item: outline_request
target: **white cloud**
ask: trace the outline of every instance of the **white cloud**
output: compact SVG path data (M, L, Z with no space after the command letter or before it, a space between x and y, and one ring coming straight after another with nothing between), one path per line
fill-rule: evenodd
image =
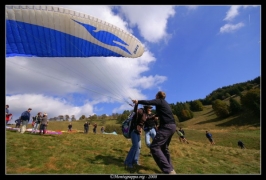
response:
M226 18L225 16L224 21L230 21L234 20L235 17L239 15L239 12L241 8L244 8L245 9L249 7L259 7L259 5L232 5L228 11L226 13Z
M175 15L174 6L164 5L137 5L135 6L121 6L120 8L124 16L128 19L130 23L130 27L132 27L136 26L139 30L142 37L146 40L153 43L157 42L166 37L167 37L167 19Z
M240 14L239 12L241 8L247 9L245 8L250 7L257 7L257 5L243 5L245 6L241 5L234 5L230 6L230 8L226 13L226 17L222 20L227 21L228 21L232 22L235 18L237 16ZM243 27L244 27L244 23L240 23L242 22L236 24L228 23L224 25L220 28L220 33L226 33L235 31Z
M239 5L234 5L230 7L230 8L226 13L226 17L223 19L226 21L232 21L239 13L239 9L242 7Z
M42 94L19 94L17 95L8 96L7 95L6 100L9 104L10 108L10 113L13 113L18 118L22 112L26 111L28 108L32 108L32 112L31 115L33 116L37 114L39 112L44 112L48 113L48 117L51 118L56 117L59 115L75 115L76 119L77 119L83 114L87 116L93 113L93 107L89 103L82 105L84 106L77 107L73 106L70 104L68 104L66 100L49 96L46 96ZM14 118L11 119L15 120Z
M239 29L244 26L244 23L238 23L236 24L226 24L220 28L220 33L226 33L233 32Z
M46 111L52 118L61 114L75 115L77 119L82 115L89 115L96 112L102 114L104 113L98 111L101 109L94 109L98 103L117 101L124 104L124 99L131 97L144 97L138 89L147 89L158 85L164 82L167 78L163 76L155 75L150 75L149 78L142 77L141 73L149 71L149 64L156 60L151 53L145 52L142 57L136 59L108 57L104 58L100 57L86 58L22 58L14 57L6 59L6 93L7 91L6 101L10 106L10 111L17 114L17 118L26 108L30 107L34 109L32 112ZM128 109L128 104L122 106L118 110ZM80 102L81 106L76 106L74 102ZM73 93L81 95L74 98Z

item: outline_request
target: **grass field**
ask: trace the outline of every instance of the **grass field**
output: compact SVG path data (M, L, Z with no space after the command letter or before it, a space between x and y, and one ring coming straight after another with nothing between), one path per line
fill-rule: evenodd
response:
M130 174L124 167L123 162L131 146L131 141L124 138L120 132L120 124L115 124L115 120L106 121L105 124L98 123L97 133L93 135L91 126L88 134L82 133L84 120L72 122L74 130L81 130L76 132L66 133L59 135L41 135L26 133L22 134L12 131L6 130L6 174L90 174ZM259 124L259 120L251 116L237 116L224 119L217 119L210 106L206 106L203 111L195 113L195 118L180 124L185 131L189 144L180 143L177 134L174 135L170 145L171 158L177 174L198 175L208 174L213 175L219 174L224 175L238 175L242 174L255 175L261 174L261 133ZM140 157L141 166L132 174L163 174L151 156L149 156L149 149L145 146L144 139L144 135L142 135L142 145ZM68 122L49 122L48 130L67 130ZM119 135L105 134L100 134L100 126L113 126L117 131ZM213 134L215 145L211 145L205 136L206 129ZM245 143L246 149L240 149L237 145L237 140L241 140ZM249 120L249 123L245 122L245 118ZM31 129L31 124L27 126Z

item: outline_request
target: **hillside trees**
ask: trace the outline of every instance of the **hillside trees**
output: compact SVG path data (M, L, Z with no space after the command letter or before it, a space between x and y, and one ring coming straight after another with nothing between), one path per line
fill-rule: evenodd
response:
M71 117L71 121L76 121L75 116L76 115L72 115Z
M235 114L241 111L242 109L241 104L236 100L232 98L229 99L230 104L229 109L230 109L230 113L233 114Z
M59 121L64 121L64 116L63 115L59 115L58 117Z
M190 109L190 107L188 103L183 103L179 102L178 104L178 102L175 104L170 104L170 106L172 110L173 114L177 116L180 122L193 118L194 116L193 112Z
M70 116L69 115L65 115L65 120L68 121L69 121Z
M190 104L190 110L193 111L202 111L203 109L203 105L201 101L199 100L194 100L196 101L191 101Z
M130 114L130 111L129 110L125 110L122 114L118 115L117 119L117 123L121 124L123 121L127 119Z
M246 94L241 97L241 102L242 106L243 106L254 113L256 115L259 117L260 115L260 89L258 88L254 89L252 89L247 92Z
M91 116L88 118L91 120L97 120L98 118L99 117L95 114ZM85 119L85 118L84 117L84 119Z
M216 99L214 102L213 100L212 107L214 111L217 116L223 118L228 116L230 112L229 111L229 106L223 101L219 99Z
M85 117L87 116L83 115L78 119L81 120L87 118Z
M241 92L245 91L243 90L249 90L253 88L251 87L258 86L260 87L260 76L252 80L250 80L246 82L241 83L237 83L233 85L227 86L222 87L215 90L211 93L208 95L207 95L205 99L200 99L200 100L203 104L204 105L211 105L214 100L219 99L223 100L229 97L229 95L231 96L235 95L242 96Z

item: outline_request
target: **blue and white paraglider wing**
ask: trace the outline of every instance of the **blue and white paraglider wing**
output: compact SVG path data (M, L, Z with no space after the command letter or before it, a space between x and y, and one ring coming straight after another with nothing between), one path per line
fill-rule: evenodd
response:
M124 31L113 25L83 13L55 6L37 5L22 5L6 5L6 57L18 56L51 57L79 57L106 56L123 57L136 58L141 56L144 51L144 47L140 41L130 33Z

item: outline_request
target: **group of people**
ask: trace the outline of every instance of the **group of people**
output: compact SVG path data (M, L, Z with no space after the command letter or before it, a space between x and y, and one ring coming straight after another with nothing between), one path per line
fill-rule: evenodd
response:
M176 130L176 125L174 117L170 106L166 100L165 101L166 96L165 92L159 91L153 100L131 100L135 105L134 110L136 117L132 125L131 137L132 145L130 149L124 162L126 168L128 168L131 173L134 169L134 167L140 165L139 160L140 151L141 147L141 138L142 130L146 131L145 132L145 139L146 145L150 148L150 152L154 160L163 173L168 174L176 174L176 173L172 164L169 149L169 145L174 134ZM156 115L151 114L151 106L155 106ZM144 105L144 109L138 109L138 104ZM153 138L150 144L150 138ZM160 123L157 122L159 119Z
M86 121L84 124L84 133L87 134L88 134L89 130L90 123ZM96 134L97 126L97 125L95 122L93 125L93 133ZM68 128L68 132L71 132L72 130L72 123L69 123ZM104 130L102 126L101 130L103 133Z
M156 163L163 173L168 174L176 174L172 163L170 154L169 149L169 145L174 134L176 132L178 133L180 142L189 143L185 137L185 132L181 127L177 131L175 120L170 106L166 100L165 101L166 96L165 92L159 91L153 100L131 100L135 105L134 110L136 117L132 123L131 137L132 145L128 153L124 162L125 167L131 172L133 172L135 167L140 165L139 160L140 151L141 147L141 136L143 129L145 133L145 142L146 146L150 149L150 153ZM215 144L211 134L206 130L206 136L213 146ZM157 111L155 115L151 113L152 105L156 107L155 111ZM244 143L239 140L238 145L242 148L244 148ZM142 104L144 108L138 108L138 104ZM153 140L150 144L150 137Z
M32 125L33 125L31 133L33 133L46 134L47 126L49 122L48 118L48 114L46 113L38 112L36 116L32 117ZM28 110L23 112L19 118L15 121L16 125L16 128L20 128L19 131L21 134L25 133L26 129L31 117L31 115L30 113L32 109L30 108L28 108Z
M134 166L140 166L139 159L141 144L141 139L142 129L145 133L145 142L146 146L150 149L150 153L156 163L163 173L168 174L176 174L171 159L169 150L169 146L173 135L176 131L178 133L180 142L188 142L184 136L185 134L182 128L177 131L175 120L170 106L166 100L166 93L162 91L158 91L154 99L150 100L131 100L135 105L134 110L136 117L132 125L131 137L132 145L128 153L124 162L126 168L128 168L131 173L134 169ZM40 111L37 115L35 125L32 132L35 132L41 122L40 134L42 130L45 135L45 131L48 124L47 114L45 112L42 116ZM30 113L32 109L30 108L21 114L22 125L20 133L24 133L26 129L26 126L30 119ZM210 133L206 130L206 136L212 145L215 144ZM84 127L84 133L88 133L90 123L85 122ZM156 114L151 113L152 106L156 106ZM97 125L96 122L93 126L93 132L96 134ZM238 145L242 148L244 147L244 143L238 141ZM68 126L68 131L72 131L72 125L71 122ZM144 108L138 108L138 104L142 104ZM102 127L101 132L105 131ZM153 140L150 143L150 137ZM159 119L160 123L157 123Z
M46 113L38 112L37 116L35 116L34 121L34 126L32 130L32 133L37 133L38 127L39 129L39 134L46 134L48 123L49 125L48 114Z

